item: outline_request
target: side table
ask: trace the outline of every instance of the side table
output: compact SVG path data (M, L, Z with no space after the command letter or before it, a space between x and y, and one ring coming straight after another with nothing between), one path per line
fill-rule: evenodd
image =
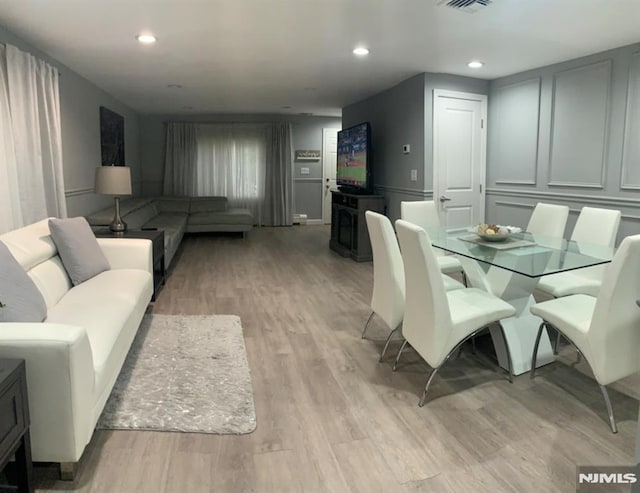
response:
M154 290L152 301L156 300L157 294L161 286L164 285L166 273L165 271L164 246L164 231L152 229L148 230L128 230L123 233L114 233L108 229L98 229L93 231L97 238L118 238L141 239L147 239L152 241Z
M0 359L0 467L4 470L11 458L15 456L14 472L16 477L17 491L27 493L33 492L32 479L33 472L29 428L30 424L29 415L25 365L24 360L8 359ZM5 488L0 487L5 492Z

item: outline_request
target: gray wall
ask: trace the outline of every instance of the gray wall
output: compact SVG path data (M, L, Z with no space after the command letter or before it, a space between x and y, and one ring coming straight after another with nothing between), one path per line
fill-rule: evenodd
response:
M640 232L640 95L640 44L625 47L491 81L489 96L487 182L487 220L525 225L535 204L539 201L569 205L571 212L566 234L571 233L580 208L585 205L619 209L624 213L619 237Z
M384 195L388 213L392 218L399 217L399 201L411 196L415 200L428 196L429 191L425 187L425 74L419 74L389 89L364 100L343 108L342 120L344 129L363 122L369 122L371 126L371 161L373 168L373 181L375 193ZM409 179L412 168L418 171L418 180L413 182ZM408 154L403 153L404 144L409 144L412 151Z
M444 74L423 73L406 80L391 88L367 99L343 108L343 124L344 128L366 121L370 122L372 129L373 179L375 192L384 195L387 208L387 215L393 220L400 216L400 202L404 200L419 200L431 198L433 193L433 159L432 152L433 130L433 89L442 89L483 94L487 94L489 87L488 81ZM418 180L414 182L410 180L412 168L418 171ZM409 144L412 148L410 154L403 154L403 144Z
M203 115L150 115L141 117L141 123L142 195L161 195L163 181L165 146L165 121L235 122L266 122L284 121L292 123L293 150L322 150L322 128L341 128L341 118L328 117L293 115L233 114L205 114ZM305 161L295 162L294 187L295 202L294 214L307 214L308 219L322 219L322 161ZM300 167L309 167L309 175L301 175Z
M139 146L139 115L93 84L54 59L0 27L0 42L11 44L44 60L57 68L60 74L60 94L62 141L65 192L69 216L86 215L112 203L112 198L93 194L95 168L101 165L99 106L105 106L123 116L125 121L125 163L132 168L132 179L135 194L140 191L141 173Z
M323 161L294 161L295 171L294 177L295 191L295 207L294 212L298 214L307 214L308 220L322 220L322 199L324 188L322 181L323 171ZM292 121L293 131L293 148L300 150L318 150L323 151L323 128L335 128L339 129L342 127L341 118L307 117L301 116ZM301 168L309 168L309 175L301 175Z

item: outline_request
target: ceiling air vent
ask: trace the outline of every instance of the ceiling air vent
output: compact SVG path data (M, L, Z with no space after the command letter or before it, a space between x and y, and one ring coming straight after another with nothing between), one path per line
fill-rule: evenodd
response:
M493 0L439 0L437 5L445 5L450 7L464 12L473 13L490 4Z

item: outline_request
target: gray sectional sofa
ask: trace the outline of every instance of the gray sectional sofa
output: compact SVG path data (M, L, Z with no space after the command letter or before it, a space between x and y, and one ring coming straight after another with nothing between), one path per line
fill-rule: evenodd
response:
M252 229L254 222L253 216L249 210L238 208L230 208L226 197L152 197L150 198L130 198L121 201L121 217L127 224L129 229L160 229L165 231L165 264L168 268L179 246L185 232L241 232L245 234ZM89 224L93 227L108 227L114 216L114 206L99 211L87 217Z

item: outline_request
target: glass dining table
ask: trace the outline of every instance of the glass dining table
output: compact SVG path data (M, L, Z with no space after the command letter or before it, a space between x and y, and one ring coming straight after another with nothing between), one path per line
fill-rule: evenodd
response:
M531 314L528 308L535 303L533 293L541 277L578 269L603 270L613 257L614 249L606 246L573 241L524 232L514 233L505 240L498 242L485 241L465 228L451 228L439 227L426 229L434 247L457 256L463 267L470 287L482 289L495 295L510 303L516 310L516 316L501 321L511 354L514 375L518 375L530 370L534 342L541 319ZM544 333L538 350L538 367L547 364L555 359L548 335ZM499 328L490 328L500 366L508 369L508 362Z

